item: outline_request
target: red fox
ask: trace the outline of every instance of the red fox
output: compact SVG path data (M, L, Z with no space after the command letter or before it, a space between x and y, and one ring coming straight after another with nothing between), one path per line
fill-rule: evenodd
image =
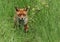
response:
M28 8L22 8L20 9L16 7L15 6L16 14L14 17L14 27L15 27L19 26L19 28L21 24L23 24L25 32L29 31L28 30L28 24L27 26L28 22L28 18L27 16L28 10Z

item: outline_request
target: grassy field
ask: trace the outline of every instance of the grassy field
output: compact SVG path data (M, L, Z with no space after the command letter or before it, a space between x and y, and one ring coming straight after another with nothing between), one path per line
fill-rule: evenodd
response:
M0 42L60 42L60 0L0 0ZM14 7L16 6L22 8L26 6L26 5L31 7L31 8L28 13L29 19L29 25L28 23L29 27L29 32L28 33L24 33L24 32L23 28L22 28L18 30L17 31L14 27L13 29L14 23L13 25L14 21L13 20L15 12L15 8ZM38 9L41 9L39 12Z

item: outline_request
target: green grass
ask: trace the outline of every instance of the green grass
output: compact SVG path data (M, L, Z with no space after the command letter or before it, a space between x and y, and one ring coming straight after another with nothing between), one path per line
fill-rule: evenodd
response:
M42 0L44 1L40 0L0 0L0 42L60 42L60 0ZM24 33L24 32L23 28L18 30L17 31L14 27L13 29L14 23L13 25L14 21L13 20L15 12L15 8L13 7L17 6L21 8L27 5L32 7L31 8L29 12L28 11L29 20L29 24L28 22L29 28L29 32L28 33ZM39 9L38 8L42 10L38 11L33 10L35 9Z

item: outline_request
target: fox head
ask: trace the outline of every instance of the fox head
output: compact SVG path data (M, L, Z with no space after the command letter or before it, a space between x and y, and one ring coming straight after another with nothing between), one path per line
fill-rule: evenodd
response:
M16 7L15 8L17 16L21 19L19 20L24 20L24 19L27 15L28 8L22 8L20 9Z

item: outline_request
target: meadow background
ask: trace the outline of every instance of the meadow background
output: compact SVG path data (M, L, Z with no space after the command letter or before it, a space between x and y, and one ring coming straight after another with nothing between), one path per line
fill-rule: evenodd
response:
M60 42L60 0L0 0L0 42ZM24 8L26 6L30 6L30 9L28 13L29 21L28 26L29 24L29 32L27 33L24 32L23 28L18 30L17 31L14 27L13 29L14 24L13 17L14 19L14 14L16 14L15 9L14 7L16 6L20 8Z

